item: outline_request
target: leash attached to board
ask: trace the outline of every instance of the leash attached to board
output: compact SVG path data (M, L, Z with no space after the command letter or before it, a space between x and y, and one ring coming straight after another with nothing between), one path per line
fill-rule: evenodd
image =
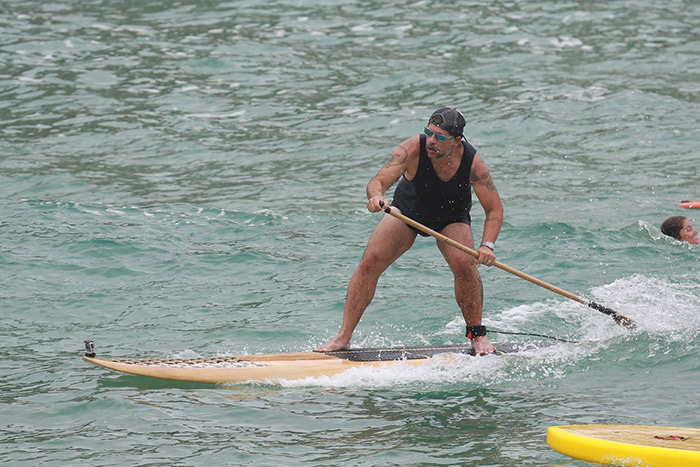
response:
M629 329L636 329L636 323L631 319L609 308L594 302L586 300L574 294L543 281L497 261L495 261L493 265L516 276L585 305L602 313L612 317L617 324ZM383 211L387 213L411 226L477 258L478 258L478 252L472 249L411 219L388 206Z

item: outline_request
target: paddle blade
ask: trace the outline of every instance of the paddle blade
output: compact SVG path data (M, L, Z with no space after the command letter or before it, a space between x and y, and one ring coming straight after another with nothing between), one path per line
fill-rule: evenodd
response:
M635 329L637 325L633 320L609 308L594 302L588 302L587 305L592 308L610 316L614 319L616 323L626 328L631 329Z

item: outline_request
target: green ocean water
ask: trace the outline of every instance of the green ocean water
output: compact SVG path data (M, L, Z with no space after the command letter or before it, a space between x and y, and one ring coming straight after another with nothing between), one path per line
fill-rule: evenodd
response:
M699 198L700 4L688 1L482 2L270 1L81 1L9 1L0 4L0 461L6 465L344 465L588 466L551 450L544 442L548 425L606 423L699 427L700 249L664 238L657 228L668 215L685 215L700 225L697 213L677 207L679 200ZM170 357L306 351L325 342L339 329L347 282L380 215L366 212L364 187L399 142L421 131L433 109L447 105L461 109L467 117L466 136L487 162L506 209L496 252L501 262L635 319L639 329L630 333L605 315L494 268L481 270L485 291L484 323L493 330L543 334L582 342L515 356L470 358L386 371L354 370L334 378L223 386L158 381L112 373L82 362L83 340L94 339L99 355L113 357ZM386 273L352 340L355 347L463 343L464 324L453 297L452 276L431 238L421 240ZM472 213L476 239L480 237L484 214L476 200ZM534 337L494 335L492 341L527 340Z

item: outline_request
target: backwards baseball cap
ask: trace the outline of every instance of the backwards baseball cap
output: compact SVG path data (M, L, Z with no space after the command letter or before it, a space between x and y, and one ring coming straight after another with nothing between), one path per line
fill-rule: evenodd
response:
M449 132L452 136L463 136L463 130L466 124L465 119L461 112L454 108L442 108L434 111L430 118L429 123Z

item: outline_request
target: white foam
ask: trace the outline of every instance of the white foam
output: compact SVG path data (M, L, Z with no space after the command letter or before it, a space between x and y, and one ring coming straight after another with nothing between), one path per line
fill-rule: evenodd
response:
M552 39L551 42L555 47L560 48L566 48L581 47L583 44L580 39L574 38L567 36L561 36L556 39Z
M495 386L514 381L559 379L566 376L568 367L595 350L595 346L584 346L562 343L550 347L500 356L490 355L476 357L458 354L450 354L438 355L422 364L414 365L405 360L376 367L357 367L331 377L308 378L299 380L280 380L276 382L285 387L296 387L315 386L333 388L392 388L403 386L434 384L441 386L454 384L483 387Z
M425 363L420 365L413 365L406 361L401 361L376 367L362 367L352 368L345 372L331 377L308 378L301 380L282 380L278 383L286 387L310 386L378 388L404 386L419 383L434 383L447 384L457 382L472 382L482 384L499 378L499 367L503 367L502 357L492 355L476 358L464 355L445 354L436 356Z
M697 311L700 307L700 284L695 277L690 276L673 282L665 278L656 277L637 274L629 277L619 279L610 284L597 287L592 292L597 299L611 308L632 319L637 323L641 331L653 333L675 331L690 332L696 334L700 331L700 318Z

